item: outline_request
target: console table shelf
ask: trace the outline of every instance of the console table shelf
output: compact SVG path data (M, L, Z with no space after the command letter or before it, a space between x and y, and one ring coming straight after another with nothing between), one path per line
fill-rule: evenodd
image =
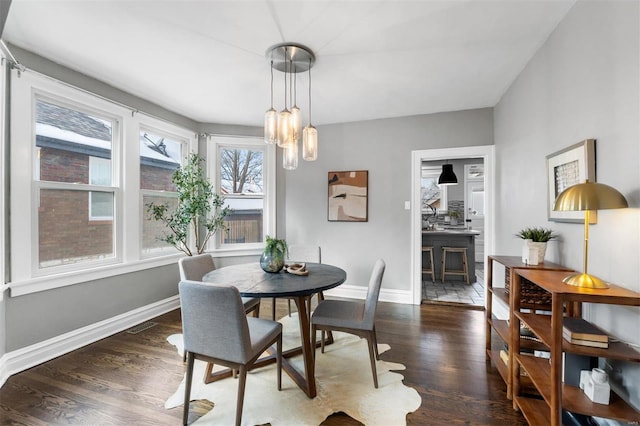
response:
M510 295L513 291L508 293L504 287L493 287L493 272L494 262L501 264L509 271L509 282L513 282L517 270L524 269L558 270L571 271L571 269L551 262L546 262L536 265L524 264L519 256L506 256L490 255L487 259L487 265L486 286L487 290L486 299L486 359L493 362L507 386L507 397L512 400L512 381L513 369L509 367L514 365L513 351L509 350L509 360L506 367L500 357L500 351L492 348L492 329L496 332L507 348L511 350L511 335L514 331L507 320L496 319L493 315L493 302L494 298L504 303L506 306L510 306ZM538 342L522 338L520 344L522 349L537 350L549 350L548 346ZM534 310L549 307L536 304L522 304L522 308ZM524 375L523 384L528 384L528 379ZM506 370L509 374L504 374Z
M563 319L569 305L578 302L598 303L615 305L640 306L640 294L612 284L609 289L584 289L567 285L561 281L566 276L566 272L545 270L529 270L520 268L516 270L512 279L512 296L510 300L511 339L510 350L516 354L514 368L511 369L514 409L520 409L527 421L533 425L542 424L561 425L561 417L563 409L576 413L623 421L637 421L640 417L640 413L612 392L609 405L593 403L579 388L562 383L562 353L566 352L589 356L640 362L640 353L631 347L621 343L610 343L609 348L595 348L571 344L564 340L562 335ZM551 314L544 315L520 311L524 308L515 294L519 294L522 279L526 279L552 294ZM522 340L512 332L519 329L522 320L538 338L549 347L550 359L540 358L521 354ZM526 372L545 402L520 395L523 384L516 366Z

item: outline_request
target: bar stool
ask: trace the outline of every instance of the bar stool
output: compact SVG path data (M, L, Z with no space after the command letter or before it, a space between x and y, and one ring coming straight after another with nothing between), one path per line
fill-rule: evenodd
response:
M433 247L431 246L423 246L422 248L422 252L423 254L428 252L429 254L430 263L429 268L425 268L424 265L424 261L423 259L423 264L422 273L425 274L431 274L432 279L432 283L436 281L435 274L434 266Z
M470 285L469 280L467 262L467 248L463 247L442 247L442 282L444 283L445 279L445 275L460 275L464 276L465 282ZM460 253L462 256L462 270L446 270L446 257L447 253Z

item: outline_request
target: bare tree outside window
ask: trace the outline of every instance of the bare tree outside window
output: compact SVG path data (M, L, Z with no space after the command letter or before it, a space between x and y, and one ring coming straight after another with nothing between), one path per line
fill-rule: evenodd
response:
M220 192L225 195L226 205L232 212L225 218L226 232L222 237L222 244L236 244L255 243L263 241L264 237L263 223L264 219L264 191L263 172L264 150L256 148L225 146L219 150L220 177Z
M244 149L230 149L226 148L221 151L221 184L222 190L228 194L263 194L262 168L263 164L263 152Z

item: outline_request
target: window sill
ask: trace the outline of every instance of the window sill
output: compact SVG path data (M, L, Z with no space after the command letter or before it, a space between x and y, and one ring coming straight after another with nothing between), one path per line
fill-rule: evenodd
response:
M176 264L178 259L184 256L180 253L176 253L168 256L141 260L124 264L122 263L96 268L89 270L72 272L41 277L15 282L8 283L5 287L10 289L10 297L15 297L82 283L125 274L172 264Z
M252 256L256 255L259 256L264 252L264 247L260 248L234 248L216 249L209 252L214 257L229 257Z

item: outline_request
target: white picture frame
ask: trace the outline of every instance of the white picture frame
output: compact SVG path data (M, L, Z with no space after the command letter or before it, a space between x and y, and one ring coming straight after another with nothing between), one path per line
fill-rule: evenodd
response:
M557 222L584 223L584 212L580 211L557 211L553 210L557 197L562 191L571 186L579 183L583 183L587 180L594 183L596 179L595 156L595 139L588 139L546 156L548 185L547 189L548 197L548 220ZM596 223L597 219L595 212L591 212L591 223Z

